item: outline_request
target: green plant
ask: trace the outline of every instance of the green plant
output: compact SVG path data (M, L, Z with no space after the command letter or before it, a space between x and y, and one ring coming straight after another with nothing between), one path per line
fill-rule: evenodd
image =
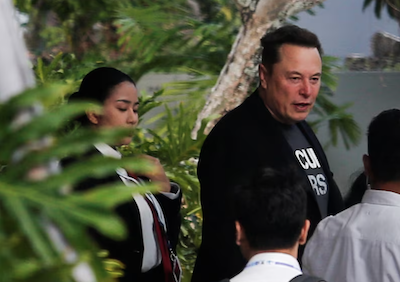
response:
M45 111L27 120L21 119L21 112L26 111L33 105L43 104L48 105L57 102L69 87L57 86L47 86L29 90L0 105L0 162L2 166L0 177L0 281L30 281L75 281L71 274L72 268L81 263L86 263L94 273L98 281L113 281L106 272L101 259L97 254L98 250L86 232L87 227L93 227L108 236L118 239L124 237L125 229L118 217L113 214L113 207L130 198L133 191L144 192L152 187L135 188L131 189L122 184L108 185L94 189L89 192L71 193L70 188L76 183L86 177L113 173L117 167L121 166L137 170L148 169L145 164L130 158L119 160L100 158L91 158L61 170L52 169L55 160L71 155L79 155L90 149L94 142L113 142L126 134L126 130L115 130L91 131L80 129L74 133L57 138L51 137L71 118L82 113L87 106L82 104L68 105L61 104L56 111ZM55 238L53 225L57 227L68 245L66 246Z
M346 148L348 149L353 145L357 145L361 138L361 130L353 118L352 114L348 113L347 110L352 104L335 105L329 98L332 96L337 84L337 79L333 72L337 68L336 66L337 58L329 56L323 56L322 85L314 107L313 112L316 116L311 119L310 124L316 132L320 126L326 123L328 124L329 131L331 138L329 142L324 146L326 147L331 145L336 146L338 142L340 133L341 138Z
M400 25L400 1L396 0L364 0L362 10L365 11L365 9L369 6L374 4L374 12L375 16L379 19L381 18L382 10L386 7L388 15L393 19L395 19Z

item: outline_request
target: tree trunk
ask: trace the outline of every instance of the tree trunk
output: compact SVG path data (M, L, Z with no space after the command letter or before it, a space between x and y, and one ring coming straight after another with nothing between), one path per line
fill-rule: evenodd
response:
M309 9L317 4L321 3L325 0L235 0L242 17L243 24L238 34L218 79L207 99L205 106L199 114L194 128L192 132L192 137L196 138L199 129L201 125L202 120L212 115L218 114L222 115L239 105L245 98L248 94L250 88L257 78L258 65L260 60L260 40L268 30L277 28L284 22L286 18L301 11ZM205 130L207 135L217 121L217 118L209 122Z

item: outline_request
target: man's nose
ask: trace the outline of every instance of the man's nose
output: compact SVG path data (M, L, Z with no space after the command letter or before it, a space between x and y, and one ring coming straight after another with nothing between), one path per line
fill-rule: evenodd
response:
M307 97L310 96L311 92L312 86L310 82L311 81L305 80L303 80L301 89L300 90L300 94Z

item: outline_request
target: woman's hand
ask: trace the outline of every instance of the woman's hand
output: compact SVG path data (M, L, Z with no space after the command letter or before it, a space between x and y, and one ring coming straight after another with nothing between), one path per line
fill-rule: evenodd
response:
M142 155L138 158L142 158L147 160L153 165L153 169L147 172L139 174L141 175L139 176L143 176L149 179L153 183L157 184L161 186L160 192L170 192L171 190L170 182L165 172L163 167L160 162L159 159L148 155Z

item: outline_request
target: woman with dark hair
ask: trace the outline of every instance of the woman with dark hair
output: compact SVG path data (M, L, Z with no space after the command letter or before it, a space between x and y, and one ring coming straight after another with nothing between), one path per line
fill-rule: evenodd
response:
M137 175L122 168L117 169L114 175L101 178L87 178L74 187L75 191L83 191L91 189L97 185L121 181L128 186L137 185L144 181L150 181L160 186L160 193L154 194L148 193L144 195L134 194L133 199L117 207L116 212L124 222L128 231L128 235L124 241L115 241L90 228L89 232L101 249L109 251L109 257L120 261L125 265L124 276L119 278L119 281L134 281L147 282L176 281L180 280L179 262L175 254L174 256L180 228L180 210L181 194L178 184L170 183L159 160L145 154L143 157L154 163L154 170ZM126 74L114 68L102 67L89 72L84 78L78 91L70 96L69 102L82 101L94 101L103 106L100 112L88 109L85 114L76 120L83 126L89 126L95 128L135 128L138 123L138 109L139 105L137 89L133 80ZM93 149L86 157L95 154L101 154L106 157L121 158L121 154L114 147L131 143L132 136L127 136L115 144L95 144ZM65 166L79 160L70 158L63 161L61 165Z
M361 202L363 196L368 188L367 179L367 177L364 172L361 172L354 181L351 186L349 190L344 198L345 207L346 209Z

